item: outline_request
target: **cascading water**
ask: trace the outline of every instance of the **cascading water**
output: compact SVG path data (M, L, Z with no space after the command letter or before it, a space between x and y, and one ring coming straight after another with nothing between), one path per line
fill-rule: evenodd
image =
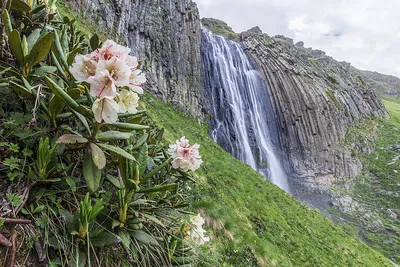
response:
M213 119L211 123L211 137L226 150L243 162L249 165L282 189L289 193L289 188L287 176L274 149L273 142L278 140L272 105L270 100L268 86L262 79L239 44L214 34L208 30L203 28L203 45L202 49L205 74L205 84L208 91Z

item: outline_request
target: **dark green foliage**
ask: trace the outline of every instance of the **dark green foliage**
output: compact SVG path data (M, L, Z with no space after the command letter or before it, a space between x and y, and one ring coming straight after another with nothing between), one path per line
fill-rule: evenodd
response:
M167 155L163 141L163 130L156 127L143 109L139 113L120 116L118 124L96 123L91 108L93 100L88 94L88 84L76 82L70 72L70 66L78 52L90 51L88 38L67 17L63 18L47 13L48 7L41 7L38 1L33 1L32 7L19 0L14 0L11 10L1 10L6 20L8 47L12 48L0 62L0 88L3 98L0 102L0 191L12 190L8 197L13 212L2 216L20 216L20 212L35 222L34 228L44 245L46 257L52 264L85 266L99 265L107 246L112 246L118 257L108 263L120 265L121 257L130 258L130 265L143 266L170 265L174 262L194 262L193 253L185 246L184 225L187 216L184 208L189 205L186 201L185 186L193 180L189 174L171 167L171 158ZM90 39L90 47L97 48L101 43L96 35ZM25 250L20 257L27 257Z

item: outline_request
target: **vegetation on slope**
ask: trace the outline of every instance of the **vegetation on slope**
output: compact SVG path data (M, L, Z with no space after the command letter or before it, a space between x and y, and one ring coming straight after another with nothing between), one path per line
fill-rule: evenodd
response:
M303 205L277 187L264 180L260 175L222 150L209 136L207 126L198 124L197 120L186 117L169 105L148 96L146 101L148 110L153 118L160 126L165 127L165 136L169 142L184 134L192 142L201 144L200 152L203 156L204 164L198 173L197 186L193 190L194 209L201 209L206 216L210 217L209 222L215 235L205 251L203 260L211 266L222 264L237 266L255 266L259 265L270 266L391 266L388 260L367 246L353 235L345 232L341 228L324 218L322 214Z
M390 120L382 120L370 119L364 121L349 131L348 138L351 143L360 143L360 149L355 149L354 154L358 156L362 161L364 166L364 171L358 178L353 188L338 193L343 197L347 197L348 201L339 205L340 211L339 216L346 220L339 220L350 230L360 235L365 241L369 245L397 263L400 262L400 213L400 196L399 192L400 182L400 103L394 99L388 99L383 101L391 116ZM369 147L375 143L375 149L372 153L364 148ZM337 214L337 210L332 211Z

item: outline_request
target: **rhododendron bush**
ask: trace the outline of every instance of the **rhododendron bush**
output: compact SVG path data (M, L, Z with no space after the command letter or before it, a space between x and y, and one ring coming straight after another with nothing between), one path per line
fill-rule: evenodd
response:
M0 156L0 174L7 185L9 202L5 213L0 214L2 218L25 218L35 222L29 233L19 233L32 239L35 246L45 248L36 252L39 259L53 265L90 266L108 246L113 246L111 258L116 257L116 264L142 265L153 266L162 263L168 265L192 262L193 253L187 246L188 239L202 244L210 239L204 236L203 223L199 218L192 222L194 229L189 239L183 229L185 225L182 212L190 204L185 201L185 185L193 179L189 173L199 168L202 162L198 144L191 145L184 136L174 144L163 145L163 130L156 127L149 117L140 100L146 80L143 64L135 57L130 49L111 40L101 43L97 35L88 38L80 32L68 18L60 18L55 13L54 2L30 1L12 1L10 8L2 10L4 30L2 37L7 44L1 52L0 69L0 87L3 95L0 138L0 151L8 151ZM11 237L0 228L0 240L6 240Z

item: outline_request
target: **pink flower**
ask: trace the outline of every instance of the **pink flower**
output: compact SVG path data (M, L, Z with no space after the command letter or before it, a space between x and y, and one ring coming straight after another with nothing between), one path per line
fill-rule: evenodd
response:
M114 57L120 58L121 59L125 59L129 54L131 50L130 48L119 45L115 42L112 40L108 40L106 41L105 41L101 48L97 50L97 53L100 60L109 60Z
M140 94L144 93L143 92L143 90L140 86L146 82L146 78L144 73L142 71L138 70L133 70L131 73L129 80L129 86L131 90Z
M75 58L74 62L71 67L70 70L75 79L79 82L86 82L89 78L90 77L95 75L97 66L97 62L91 58L87 56L79 55L78 54Z
M104 97L100 98L99 98L93 103L92 110L94 114L95 118L98 123L100 123L104 120L107 123L114 123L117 121L119 108L118 104L112 99Z
M131 70L124 62L124 61L116 57L113 57L109 60L100 60L98 63L97 67L97 71L99 72L103 70L108 70L113 81L116 86L119 87L127 86L129 85L129 81L131 74Z
M114 82L113 78L110 73L107 69L103 69L105 70L98 70L95 76L90 77L87 82L91 84L90 93L91 95L99 98L103 97L107 97L114 98L116 95L116 86Z
M184 137L180 138L182 139L176 141L176 144L171 144L168 150L168 154L172 156L173 160L172 163L172 167L176 169L180 168L184 170L190 170L194 171L199 168L202 162L201 157L199 153L199 149L200 145L196 144L192 146L189 145L189 141Z
M125 64L129 66L130 67L132 71L137 69L138 65L138 59L135 57L128 55L127 55L125 59Z

